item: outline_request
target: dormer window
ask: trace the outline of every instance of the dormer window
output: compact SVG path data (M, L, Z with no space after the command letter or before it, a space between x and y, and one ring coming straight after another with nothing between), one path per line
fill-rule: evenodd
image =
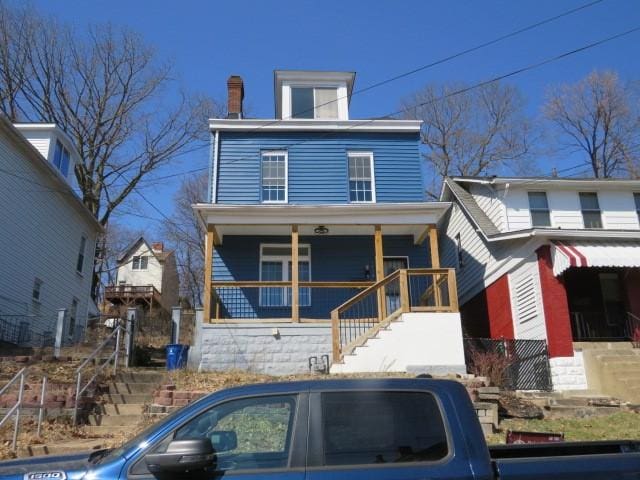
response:
M276 118L287 120L349 120L349 102L351 95L355 76L353 72L298 71L287 71L281 70L275 72L275 84Z
M55 165L65 178L68 176L69 164L70 155L69 152L62 144L58 139L56 142L53 161L54 167Z
M298 119L303 118L314 119L338 119L338 89L334 87L291 87L291 107L292 113L291 118Z

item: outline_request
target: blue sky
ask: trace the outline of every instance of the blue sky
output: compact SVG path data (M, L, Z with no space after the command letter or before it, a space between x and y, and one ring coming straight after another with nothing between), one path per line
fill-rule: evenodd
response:
M245 83L245 103L254 117L273 117L273 69L345 70L357 72L356 90L588 2L584 0L559 1L555 0L436 1L286 0L281 1L131 0L32 0L33 6L81 28L88 23L110 22L137 30L162 56L172 60L180 80L187 88L207 94L226 102L226 79L231 74L241 74ZM640 1L606 0L599 4L501 43L353 97L350 110L351 118L367 118L395 111L401 98L430 82L478 82L640 25ZM640 32L510 79L524 94L529 112L536 115L549 85L578 80L594 69L614 69L625 79L640 79ZM172 210L171 198L180 180L178 176L162 186L146 190L149 199L167 214ZM203 150L164 168L157 176L207 165L207 151ZM155 229L158 223L134 217L124 218L120 221L131 222L134 226ZM135 208L146 216L159 217L147 204L139 204ZM541 159L541 165L550 168L552 162Z

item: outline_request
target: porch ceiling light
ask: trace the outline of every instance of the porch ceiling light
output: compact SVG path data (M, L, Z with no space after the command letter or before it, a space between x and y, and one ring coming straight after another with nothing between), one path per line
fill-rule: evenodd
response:
M323 235L329 233L329 229L326 226L322 225L318 225L314 230L315 233L321 235Z

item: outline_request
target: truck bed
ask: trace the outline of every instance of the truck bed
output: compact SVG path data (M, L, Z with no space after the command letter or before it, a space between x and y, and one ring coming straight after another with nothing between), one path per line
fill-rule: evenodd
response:
M640 442L632 441L604 441L602 442L577 442L494 446L489 448L496 477L502 480L531 480L545 478L555 478L583 480L596 479L604 479L611 480L635 478L629 476L629 472L640 472Z

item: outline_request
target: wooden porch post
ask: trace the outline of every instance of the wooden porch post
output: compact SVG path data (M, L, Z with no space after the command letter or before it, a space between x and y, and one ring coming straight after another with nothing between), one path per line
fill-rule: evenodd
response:
M437 269L440 268L440 264L438 244L438 234L436 225L429 225L429 239L431 263L431 268ZM435 274L433 278L435 306L440 307L442 303L440 285L440 275Z
M291 260L292 264L291 271L291 285L292 290L291 295L291 314L292 322L300 322L299 309L299 265L298 226L296 225L292 225L291 230L291 246L292 250L291 255Z
M383 248L381 225L375 225L374 234L375 259L376 281L377 282L381 281L384 277ZM385 288L378 289L378 318L380 322L386 318L386 301Z
M213 272L213 268L212 264L214 251L214 240L217 236L214 225L207 224L206 245L205 251L204 286L204 302L203 309L204 319L207 323L211 323L212 278Z

